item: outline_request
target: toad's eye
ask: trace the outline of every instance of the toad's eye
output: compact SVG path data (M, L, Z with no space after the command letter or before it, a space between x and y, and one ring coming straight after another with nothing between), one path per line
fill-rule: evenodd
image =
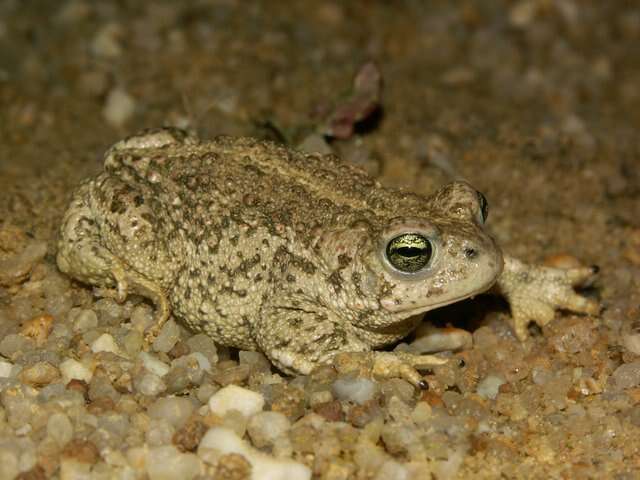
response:
M390 264L401 272L410 273L418 272L426 266L431 258L433 249L431 242L425 237L416 233L406 233L395 237L388 242L386 249L386 256Z
M488 203L486 198L481 192L477 191L477 195L480 208L480 223L483 224L485 223L488 217L489 210Z

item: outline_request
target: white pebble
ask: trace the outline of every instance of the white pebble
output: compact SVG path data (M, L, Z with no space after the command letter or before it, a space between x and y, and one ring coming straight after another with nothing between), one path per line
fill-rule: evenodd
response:
M291 424L288 418L283 414L279 412L269 411L263 411L254 415L248 423L247 430L252 442L256 447L261 448L273 444L277 438L285 434L290 429Z
M11 372L13 368L13 364L9 362L2 360L0 360L0 378L7 378L11 376Z
M398 462L394 460L386 460L381 467L377 472L373 480L385 480L389 479L398 480L409 480L409 475L407 470L405 466Z
M149 422L148 428L145 434L145 443L151 447L167 445L170 445L176 430L171 424L163 419L154 419Z
M411 352L416 353L432 353L446 351L453 351L469 349L473 343L472 335L467 331L456 328L437 328L426 323L416 331L416 338L410 345Z
M221 416L232 410L237 410L245 417L249 417L262 410L265 402L264 397L260 394L244 388L234 385L228 385L215 393L209 400L209 407L210 411Z
M130 117L134 114L136 106L136 102L128 93L121 89L115 87L108 95L102 112L105 119L111 126L120 127L124 125Z
M144 395L151 396L155 396L165 391L167 387L160 377L152 373L148 373L137 379L133 382L138 392Z
M182 453L175 447L170 445L152 448L148 451L146 462L146 469L150 480L171 480L176 479L187 480L192 479L200 473L200 460L194 454L188 453Z
M213 427L203 436L198 449L198 456L205 461L211 460L215 462L219 456L233 453L242 455L252 466L251 475L251 480L273 480L277 479L298 480L310 480L311 472L308 467L300 463L284 459L276 459L250 446L231 430L223 427Z
M116 354L121 354L120 350L113 336L109 334L105 333L91 343L91 348L92 352L96 353L101 352L108 352Z
M85 332L93 328L96 328L98 324L98 319L97 315L93 310L89 309L83 309L78 312L73 321L73 328L74 332Z
M120 41L124 33L122 28L119 24L113 23L108 23L98 30L91 42L91 50L98 56L109 58L116 58L122 54L122 48Z
M140 332L144 332L148 328L152 326L154 321L153 316L153 312L151 308L146 305L137 305L133 310L131 314L130 319L133 328Z
M47 435L56 442L59 447L66 445L73 437L73 426L69 418L63 413L54 413L49 418L47 422Z
M371 380L364 378L340 378L333 383L332 388L333 392L338 399L349 401L359 404L363 404L372 399L377 389L376 384Z
M60 363L59 368L63 378L65 384L74 379L85 381L87 384L91 381L93 372L80 362L74 359L69 358Z
M178 341L180 332L178 326L175 321L169 320L164 325L152 345L154 351L167 353L173 348Z
M211 364L205 355L199 352L195 352L181 358L185 358L185 361L189 361L190 359L194 359L198 364L199 369L204 371L211 372Z
M500 377L493 375L489 375L479 382L477 386L477 392L481 397L489 399L495 399L499 391L499 387L505 383L506 383L504 379Z
M159 359L155 356L146 352L141 352L139 355L139 359L141 360L143 365L146 370L160 377L166 375L170 370L170 366Z
M153 404L148 407L148 415L152 418L159 419L163 419L172 425L177 428L181 428L186 422L195 409L194 404L186 398L182 397L167 397L156 400Z

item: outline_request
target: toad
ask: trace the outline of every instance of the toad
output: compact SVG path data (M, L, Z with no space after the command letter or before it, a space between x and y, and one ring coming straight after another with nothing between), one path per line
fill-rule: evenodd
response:
M437 356L372 350L399 341L420 323L419 314L493 289L505 296L511 307L511 326L518 339L526 340L530 320L544 326L559 308L591 314L598 312L598 303L575 292L573 287L591 279L596 271L591 267L564 269L527 265L503 253L485 229L488 210L486 198L466 182L451 182L429 197L384 187L358 169L331 155L306 154L274 143L248 138L219 137L207 142L174 127L146 131L118 142L105 153L104 170L79 186L63 219L56 260L62 271L86 283L110 289L120 302L133 292L151 300L156 308L155 322L145 338L150 342L171 313L195 331L207 333L218 344L262 352L283 372L308 374L318 365L332 363L339 353L367 355L374 373L383 377L400 376L419 386L425 386L418 369L445 362Z

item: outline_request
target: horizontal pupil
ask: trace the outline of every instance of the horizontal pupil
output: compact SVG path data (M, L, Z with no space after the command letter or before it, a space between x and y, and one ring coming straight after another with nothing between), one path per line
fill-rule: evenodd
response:
M422 248L408 247L402 247L397 250L398 254L399 254L404 257L414 257L422 255L425 253L426 249Z

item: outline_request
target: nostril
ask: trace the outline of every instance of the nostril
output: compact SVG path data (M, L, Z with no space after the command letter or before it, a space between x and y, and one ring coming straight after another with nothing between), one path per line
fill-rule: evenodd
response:
M477 250L473 248L465 248L464 250L464 254L467 259L472 259L476 257L477 255Z

